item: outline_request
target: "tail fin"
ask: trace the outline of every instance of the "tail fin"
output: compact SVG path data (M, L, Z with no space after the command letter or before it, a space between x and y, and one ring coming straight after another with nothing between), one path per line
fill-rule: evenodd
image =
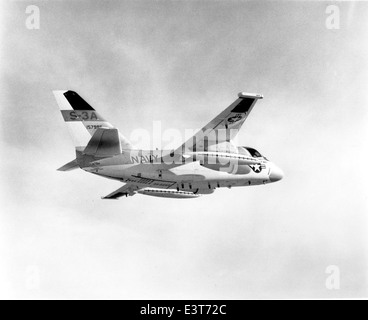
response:
M81 97L76 92L70 91L54 91L55 98L60 108L63 117L70 131L75 147L79 149L84 149L98 129L102 128L107 129L112 129L115 127L108 122L90 105ZM119 133L122 150L128 150L133 148L129 141Z
M91 155L95 157L111 157L122 153L120 140L119 135L119 131L116 129L105 129L99 128L96 132L92 137L87 146L84 150L83 153L87 155Z

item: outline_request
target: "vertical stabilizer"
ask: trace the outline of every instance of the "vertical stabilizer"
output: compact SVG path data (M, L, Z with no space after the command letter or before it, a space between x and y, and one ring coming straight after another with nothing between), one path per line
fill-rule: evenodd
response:
M91 139L98 129L114 129L114 126L105 120L96 110L74 91L54 91L55 98L59 106L64 119L72 136L75 147L79 149L86 147ZM126 150L132 149L132 146L126 138L119 133L119 136L121 145L121 149Z

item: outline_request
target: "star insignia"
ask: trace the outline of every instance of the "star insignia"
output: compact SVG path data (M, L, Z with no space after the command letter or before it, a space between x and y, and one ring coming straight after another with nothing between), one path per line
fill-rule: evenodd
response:
M252 170L256 173L260 173L262 170L261 164L254 164L256 165L252 165L250 166Z
M242 120L243 116L242 118L242 115L238 115L234 116L230 118L228 118L228 123L232 124L237 122L241 120Z

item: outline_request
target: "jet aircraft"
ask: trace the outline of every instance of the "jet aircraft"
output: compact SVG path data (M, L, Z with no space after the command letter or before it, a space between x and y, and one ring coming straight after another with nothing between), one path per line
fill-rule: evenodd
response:
M101 199L118 199L124 196L133 196L137 194L158 197L182 199L190 199L214 193L216 189L261 185L279 181L283 178L283 171L254 148L241 146L237 146L234 141L257 101L263 99L262 95L241 92L234 102L194 136L175 150L142 150L135 148L119 130L106 120L88 103L78 93L70 91L54 91L55 98L60 108L63 118L69 129L74 142L76 159L61 167L58 171L69 171L80 168L87 172L106 178L116 180L125 184L120 188Z

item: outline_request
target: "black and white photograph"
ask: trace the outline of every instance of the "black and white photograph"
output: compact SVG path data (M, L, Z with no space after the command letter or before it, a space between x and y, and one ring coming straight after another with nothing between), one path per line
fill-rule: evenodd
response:
M233 303L248 300L364 300L368 298L368 208L365 165L368 154L368 1L237 0L0 0L0 11L0 300L114 300L137 301L130 306L131 317L174 318L194 316L225 318L235 313Z

